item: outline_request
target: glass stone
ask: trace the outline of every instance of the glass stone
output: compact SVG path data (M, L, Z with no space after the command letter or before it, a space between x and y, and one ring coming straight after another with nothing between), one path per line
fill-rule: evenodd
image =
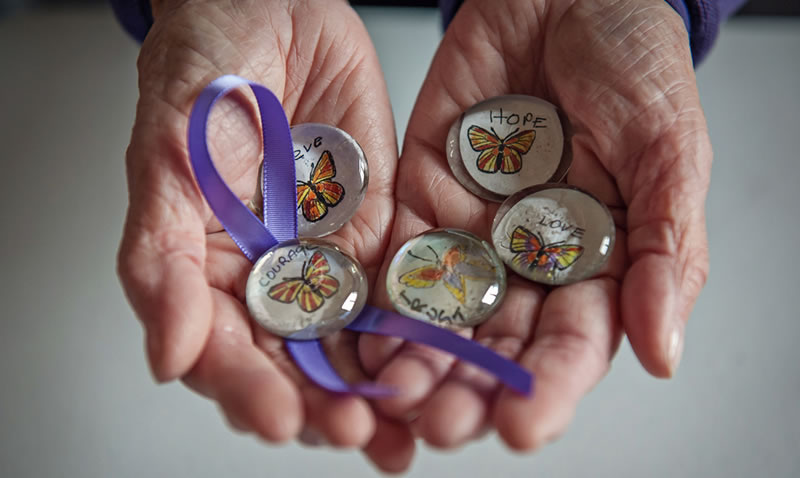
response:
M446 328L469 327L474 326L489 318L501 302L506 290L506 275L504 265L490 244L465 231L450 229L440 229L425 233L410 240L399 249L389 266L386 280L389 297L396 310L406 316L429 322Z
M525 189L509 197L501 206L495 218L492 230L492 240L499 256L510 268L522 276L533 281L549 285L564 285L592 277L605 265L613 249L615 236L615 226L611 215L606 206L593 196L578 188L561 184L545 184Z
M331 243L310 239L288 241L278 244L260 257L251 270L246 287L246 301L250 314L257 323L270 332L280 336L299 340L314 339L328 335L345 327L358 316L367 301L368 287L364 271L356 260Z
M472 193L489 200L501 202L509 195L530 186L559 181L565 176L571 162L570 133L569 123L556 107L547 101L535 97L522 95L505 95L485 100L473 106L456 120L449 131L446 147L448 162L456 178Z
M368 165L366 157L360 145L347 133L333 126L315 123L304 123L291 127L297 191L297 221L299 237L323 237L336 231L349 221L358 209L365 196L368 184ZM262 169L259 169L256 192L249 206L257 216L262 217L263 199L261 188Z

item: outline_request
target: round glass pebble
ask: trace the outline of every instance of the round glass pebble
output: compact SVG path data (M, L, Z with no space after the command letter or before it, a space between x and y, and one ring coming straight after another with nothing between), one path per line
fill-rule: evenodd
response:
M482 101L465 112L451 127L446 144L448 162L456 178L472 193L489 200L500 202L507 196L527 187L544 183L560 181L565 175L571 162L571 155L568 123L555 106L539 98L522 95L505 95Z
M297 217L298 237L323 237L336 231L349 221L358 209L365 196L368 184L368 165L365 154L359 144L347 133L333 126L315 123L304 123L291 127L297 194ZM263 198L261 189L262 170L259 169L256 193L250 207L260 217L263 207Z
M501 302L506 290L506 275L504 265L489 243L465 231L449 229L440 229L425 233L410 240L399 249L392 261L387 272L387 288L390 299L397 311L406 316L429 322L446 328L469 327L474 326L488 319Z
M358 316L366 303L368 287L364 271L357 261L334 245L323 241L308 239L286 241L274 247L261 256L251 270L246 287L246 301L250 314L257 323L267 330L277 335L297 340L314 339L328 335L345 327Z
M526 278L536 282L551 285L564 285L592 277L603 267L612 252L615 238L615 224L606 206L593 196L579 188L557 184L546 184L525 189L509 197L499 209L492 228L492 240L499 256L511 269Z

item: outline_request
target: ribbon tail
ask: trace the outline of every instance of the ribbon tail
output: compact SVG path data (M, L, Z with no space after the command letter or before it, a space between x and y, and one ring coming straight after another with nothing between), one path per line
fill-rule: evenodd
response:
M381 398L396 395L396 390L390 387L368 382L359 383L351 385L346 382L339 376L326 357L319 340L302 341L294 340L286 340L285 345L297 364L309 378L322 388L335 393L353 393L369 398Z
M355 331L403 338L410 341L423 344L443 350L454 355L460 359L471 363L494 375L498 380L524 396L531 396L535 380L532 374L514 362L479 344L436 326L389 311L367 306L355 320L349 324L347 328Z

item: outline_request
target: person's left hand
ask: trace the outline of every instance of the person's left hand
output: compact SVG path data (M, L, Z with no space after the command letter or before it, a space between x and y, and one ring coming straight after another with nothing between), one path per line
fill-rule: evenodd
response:
M513 449L532 450L562 434L581 399L606 373L624 330L644 367L659 378L673 374L680 355L684 325L707 274L704 202L710 173L711 149L696 87L686 31L680 18L664 0L500 0L492 2L468 0L451 23L427 76L409 124L398 171L397 214L383 274L394 252L411 237L434 227L463 228L487 240L498 205L475 197L456 181L448 167L444 149L448 128L461 112L483 99L512 92L542 97L560 106L574 124L573 162L567 181L592 193L610 207L617 226L616 246L608 265L596 278L552 289L512 276L504 302L494 316L474 330L474 339L517 361L537 375L535 394L529 399L499 387L496 380L474 367L455 362L453 357L420 345L362 335L360 353L368 372L379 374L380 381L401 388L406 394L379 402L382 411L399 418L417 418L416 430L428 443L440 447L459 446L494 425L503 440ZM383 305L391 308L384 293Z

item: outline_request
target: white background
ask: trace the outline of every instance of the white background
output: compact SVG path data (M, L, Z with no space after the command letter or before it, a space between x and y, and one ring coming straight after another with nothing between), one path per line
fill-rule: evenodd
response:
M176 384L154 386L145 367L141 330L121 293L113 268L127 200L122 159L132 123L136 96L136 45L119 29L107 8L20 15L0 21L0 211L2 219L0 267L0 477L165 477L370 476L376 473L357 452L310 450L294 445L270 446L229 431L213 405ZM560 441L531 456L511 454L492 436L452 454L421 450L409 476L666 477L800 477L800 318L798 312L800 165L800 21L736 20L725 27L716 49L698 74L716 156L708 207L712 273L688 328L684 360L676 379L666 382L647 377L624 344L609 376L582 402L570 430ZM364 9L363 14L382 58L401 135L439 36L437 13L425 10L379 11Z

